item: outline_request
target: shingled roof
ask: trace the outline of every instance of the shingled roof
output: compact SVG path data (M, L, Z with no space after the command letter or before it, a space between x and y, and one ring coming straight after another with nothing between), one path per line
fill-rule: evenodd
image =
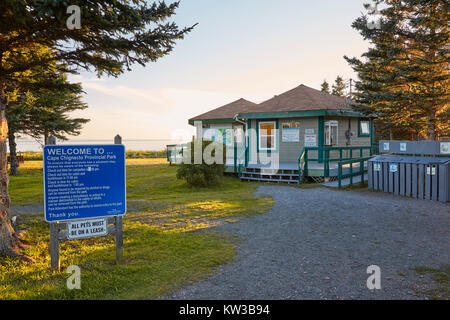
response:
M256 104L242 98L220 107L190 119L188 120L191 124L196 120L231 119L237 114L263 113L284 112L290 112L314 110L339 110L352 111L351 107L347 104L344 98L332 95L306 86L302 84L297 87L278 95L259 104Z
M245 113L258 112L277 112L294 111L317 110L353 110L346 103L344 98L332 95L306 86L302 84L301 85L279 95L275 95L274 97L259 104L249 109Z
M246 112L251 107L258 106L254 103L240 97L240 99L202 114L193 118L189 119L189 123L196 120L219 119L232 119L236 114Z

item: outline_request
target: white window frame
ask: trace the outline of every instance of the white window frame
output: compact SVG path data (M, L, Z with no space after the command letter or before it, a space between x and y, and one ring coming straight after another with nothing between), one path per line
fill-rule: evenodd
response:
M258 122L258 136L259 150L266 151L271 151L276 150L277 144L277 138L276 121L260 121L262 122ZM268 123L273 124L274 132L273 136L274 138L274 144L272 148L263 148L261 142L261 137L266 136L264 137L271 136L273 135L262 135L261 132L261 124L270 124Z
M325 145L329 146L333 146L331 143L331 135L332 131L331 127L336 127L336 141L334 145L337 146L338 146L339 142L339 122L336 120L329 120L331 121L327 121L324 123L324 127ZM326 134L326 130L327 126L329 127L330 137L328 138Z
M371 135L370 134L370 121L368 120L360 120L359 123L360 126L359 131L360 135L367 136ZM363 123L367 123L367 133L364 133L362 129L362 125Z

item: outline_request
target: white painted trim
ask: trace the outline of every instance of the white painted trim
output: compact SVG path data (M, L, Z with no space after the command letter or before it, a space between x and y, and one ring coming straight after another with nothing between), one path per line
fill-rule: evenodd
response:
M266 151L272 151L276 150L277 144L277 138L276 121L260 121L262 122L258 122L258 142L259 150ZM261 124L266 124L268 123L272 123L273 125L274 135L273 133L274 141L274 146L271 148L262 148L261 145ZM263 135L266 136L273 136L271 135Z
M324 126L324 131L325 129L324 135L325 141L325 145L332 145L329 143L327 143L326 128L327 126L330 127L330 140L331 138L331 127L336 127L336 140L335 145L338 146L339 144L339 124L338 120L328 120L330 121L325 121Z

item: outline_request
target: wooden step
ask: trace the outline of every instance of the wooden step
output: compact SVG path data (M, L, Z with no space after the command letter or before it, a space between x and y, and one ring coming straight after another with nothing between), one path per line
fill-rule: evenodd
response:
M272 173L274 174L279 172L285 174L289 174L298 175L299 170L297 169L277 169L251 168L245 168L243 169L245 172L252 173L264 173L262 174Z
M258 181L271 182L275 182L292 183L298 183L298 180L296 179L289 180L285 179L276 179L264 178L246 177L241 177L240 180L243 181Z
M246 174L250 175L265 176L282 176L297 177L298 179L298 174L283 174L285 173L277 174L271 174L257 173L244 171L244 172L240 173L243 175Z
M298 183L299 173L299 169L280 169L258 168L250 168L248 167L243 169L241 173L240 178L241 181L258 181L284 183Z

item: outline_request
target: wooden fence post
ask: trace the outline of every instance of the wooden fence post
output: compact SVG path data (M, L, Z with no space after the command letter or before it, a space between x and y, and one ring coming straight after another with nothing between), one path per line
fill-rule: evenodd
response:
M50 248L51 264L51 268L58 271L60 270L60 262L59 245L58 234L59 232L58 227L58 223L56 222L51 222L50 225Z
M60 270L60 261L59 242L58 235L59 233L58 222L50 222L50 252L51 264L51 268L58 271ZM48 145L56 145L56 138L53 136L51 136L46 139L45 144Z
M123 217L121 216L115 216L115 233L116 255L116 262L118 263L122 262L123 258ZM122 144L122 139L120 135L116 135L114 139L114 144Z

